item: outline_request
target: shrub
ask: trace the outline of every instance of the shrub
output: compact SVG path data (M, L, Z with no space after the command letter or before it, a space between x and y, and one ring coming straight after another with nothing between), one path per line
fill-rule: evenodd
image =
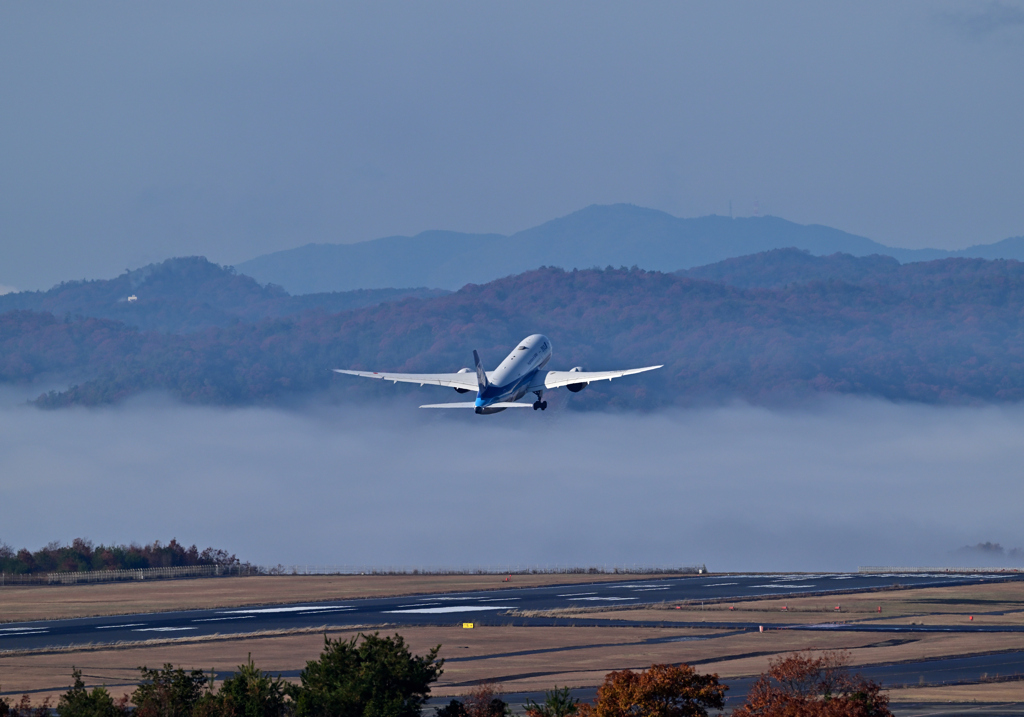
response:
M418 717L431 685L442 673L443 660L436 659L441 646L434 647L423 657L412 655L401 636L382 638L376 633L372 635L360 635L349 640L325 638L325 646L319 660L308 662L300 677L301 685L289 689L296 702L296 713L303 717Z

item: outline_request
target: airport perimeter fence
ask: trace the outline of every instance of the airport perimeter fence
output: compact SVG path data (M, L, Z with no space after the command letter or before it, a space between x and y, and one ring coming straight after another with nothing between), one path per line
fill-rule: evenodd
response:
M62 585L84 583L204 577L218 577L263 574L258 566L240 564L227 566L213 565L152 568L129 570L103 570L22 574L0 573L0 586L27 585Z
M207 577L297 575L521 575L548 574L611 574L634 575L669 574L702 574L707 572L704 566L685 567L627 566L574 567L570 566L548 566L462 567L422 567L323 565L260 566L249 564L237 564L228 566L195 566L139 569L135 570L106 570L25 574L0 573L0 587L20 585L63 585L85 583Z
M869 566L858 568L858 573L865 574L954 574L1003 573L1018 574L1024 572L1024 568L1004 567L972 568L958 567L884 567Z

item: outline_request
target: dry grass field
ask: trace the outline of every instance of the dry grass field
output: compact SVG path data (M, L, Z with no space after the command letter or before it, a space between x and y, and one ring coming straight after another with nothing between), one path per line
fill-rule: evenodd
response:
M1024 703L1024 681L1009 682L902 689L890 691L890 698L892 702L970 703L974 702L989 703Z
M790 624L847 623L878 624L964 625L1024 625L1024 580L979 585L903 590L890 590L825 597L796 597L691 605L663 604L638 608L600 609L577 608L571 611L554 611L544 614L562 616L573 615L607 619L689 622L744 622L758 624L786 623Z
M400 632L418 655L439 643L447 663L434 695L458 695L483 679L497 681L509 692L598 685L608 671L626 668L640 669L656 662L686 662L724 677L755 675L764 670L771 657L802 649L847 649L855 666L1008 650L1024 650L1024 633L921 633L896 635L859 632L830 632L777 629L758 632L759 622L852 621L957 621L966 616L1017 619L1024 603L1024 583L1002 583L980 586L877 592L826 598L749 601L700 609L664 606L585 613L613 619L637 619L746 622L750 628L742 631L684 627L645 628L623 627L403 627ZM88 684L107 684L116 695L132 689L139 665L155 666L167 663L228 674L251 654L258 667L273 673L285 673L291 679L307 660L317 658L323 643L323 632L312 632L156 642L89 649L0 655L0 692L13 693L32 690L36 699L66 690L72 666L80 667ZM337 583L325 578L300 579L287 591L200 595L206 604L226 605L373 594L467 588L463 578L443 586L433 583L427 588L405 580L382 581L374 575L370 581ZM997 682L955 687L925 687L892 691L893 701L1024 702L1024 682ZM187 581L191 584L228 583L278 589L279 577L230 581ZM182 607L166 596L141 591L134 594L135 603ZM355 630L331 631L332 638L352 636ZM148 588L132 585L98 587ZM834 614L837 600L844 612ZM163 583L155 587L175 586L182 583ZM39 609L64 609L58 604Z
M237 577L73 585L35 586L9 586L0 588L0 622L7 622L228 607L392 596L416 593L451 592L565 584L575 584L623 580L623 575L599 574L540 574L536 575L513 575L511 582L503 582L503 575L350 575Z

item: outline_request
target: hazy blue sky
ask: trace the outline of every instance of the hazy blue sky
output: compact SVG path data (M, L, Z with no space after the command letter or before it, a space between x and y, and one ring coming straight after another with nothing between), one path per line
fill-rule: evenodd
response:
M109 543L177 539L227 549L253 562L405 566L705 564L713 570L836 570L868 565L1000 564L1007 556L960 554L961 547L991 541L1012 549L1024 547L1021 524L1024 411L1021 407L941 408L839 398L801 411L773 411L745 406L648 414L585 414L555 409L539 414L457 418L419 410L398 395L392 405L326 408L301 411L183 407L147 397L114 409L46 411L12 406L18 396L5 388L0 402L0 541L31 549L81 536ZM497 461L493 446L511 447Z
M105 277L172 255L201 254L225 264L308 242L347 242L434 228L510 233L594 203L630 202L689 216L755 209L800 222L828 224L896 246L955 248L1024 233L1024 4L1018 2L693 2L588 2L372 2L4 3L0 8L0 284L36 289L66 278Z

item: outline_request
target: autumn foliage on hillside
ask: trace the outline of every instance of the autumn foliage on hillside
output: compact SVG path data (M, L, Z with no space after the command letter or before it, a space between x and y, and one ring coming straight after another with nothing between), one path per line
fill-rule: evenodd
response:
M615 671L608 674L599 688L595 704L580 704L577 713L580 717L706 717L708 709L723 709L725 692L728 688L719 683L717 674L707 675L698 673L688 665L672 665L656 664L641 672L629 670Z
M785 401L823 394L848 394L927 402L1017 401L1024 398L1024 266L1018 262L952 259L895 267L881 260L859 268L856 281L813 280L772 288L746 288L670 274L622 269L571 271L540 269L432 299L410 299L342 313L317 311L177 335L138 331L118 322L23 311L0 314L0 382L26 382L42 374L65 375L71 388L42 397L41 405L103 404L146 390L162 390L190 402L222 404L269 403L300 393L335 391L348 400L401 395L412 387L388 387L330 373L331 368L424 372L456 370L471 363L471 350L478 349L486 365L492 368L522 336L546 333L555 349L551 368L583 367L592 370L666 364L662 370L610 383L595 384L570 399L573 406L659 406L738 398L754 402ZM732 275L754 269L731 266Z
M733 713L734 717L892 717L888 707L888 698L877 683L852 674L848 670L849 658L848 653L829 651L816 656L809 651L770 660L768 672L760 676L748 693L747 702Z

